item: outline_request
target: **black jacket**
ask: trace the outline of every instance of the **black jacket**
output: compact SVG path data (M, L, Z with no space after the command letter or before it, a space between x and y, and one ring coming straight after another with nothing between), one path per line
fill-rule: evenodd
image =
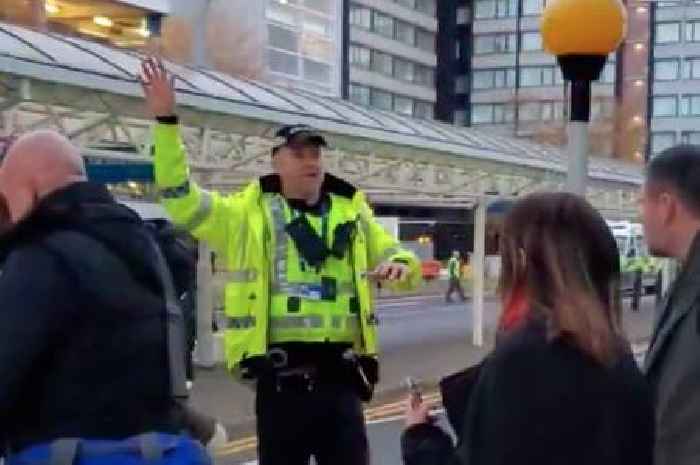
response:
M625 355L613 368L607 369L563 340L546 341L543 323L531 323L506 338L485 361L476 380L462 409L463 424L456 449L449 436L436 426L424 424L413 427L404 432L402 443L404 462L408 465L441 465L445 464L480 465L651 465L654 439L653 413L647 387L631 355ZM450 412L452 417L461 413Z
M134 212L116 202L104 188L79 182L44 199L36 211L0 241L1 274L0 285L0 437L15 450L61 437L117 439L147 431L180 432L182 425L181 410L170 396L164 302L153 248L146 228Z

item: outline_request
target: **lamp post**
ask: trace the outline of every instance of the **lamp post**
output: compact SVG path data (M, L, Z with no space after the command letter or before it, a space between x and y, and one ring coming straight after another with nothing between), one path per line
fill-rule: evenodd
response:
M598 79L605 65L608 55L617 48L625 36L627 23L626 10L621 0L552 0L547 2L541 21L541 32L545 49L550 53L556 56L565 80L570 81L570 121L568 127L568 155L567 190L576 194L585 195L588 172L588 160L589 142L588 129L590 118L591 96L591 83Z

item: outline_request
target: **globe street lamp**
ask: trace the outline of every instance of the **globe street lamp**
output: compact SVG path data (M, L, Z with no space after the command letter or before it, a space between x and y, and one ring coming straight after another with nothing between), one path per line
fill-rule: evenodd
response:
M549 0L543 13L541 23L541 32L545 50L556 56L565 80L571 82L570 92L571 100L568 130L568 157L567 190L580 195L585 195L588 170L588 152L589 148L588 131L591 102L591 82L598 79L605 65L608 55L618 47L626 34L627 22L626 10L621 0Z

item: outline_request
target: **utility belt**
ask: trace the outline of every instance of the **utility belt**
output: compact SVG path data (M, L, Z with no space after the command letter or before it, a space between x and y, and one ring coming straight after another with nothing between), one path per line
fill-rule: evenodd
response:
M378 380L378 366L374 358L358 356L351 348L343 348L341 352L338 347L327 347L330 353L316 356L310 354L303 349L299 351L292 349L277 347L272 347L267 354L268 369L261 373L258 378L259 388L270 391L283 392L312 392L330 385L343 385L352 388L363 401L370 401L373 394L374 386ZM323 350L323 346L318 349Z

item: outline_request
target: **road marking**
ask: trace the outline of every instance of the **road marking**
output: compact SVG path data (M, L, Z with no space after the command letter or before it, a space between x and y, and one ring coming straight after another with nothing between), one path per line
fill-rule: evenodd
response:
M403 412L405 408L405 400L385 404L365 410L365 421L367 425L377 424L385 422L395 421L404 417ZM214 455L220 457L228 456L251 450L256 448L258 444L257 438L254 436L228 442L215 450ZM434 409L440 407L441 396L439 392L435 391L423 394L423 400ZM436 411L440 414L440 409Z
M369 426L375 425L395 422L404 420L404 415L397 415L394 416L376 420L368 421L365 423ZM445 414L445 410L446 409L442 408L430 410L432 415L441 415ZM253 461L244 462L239 465L259 465L259 460L251 460Z

